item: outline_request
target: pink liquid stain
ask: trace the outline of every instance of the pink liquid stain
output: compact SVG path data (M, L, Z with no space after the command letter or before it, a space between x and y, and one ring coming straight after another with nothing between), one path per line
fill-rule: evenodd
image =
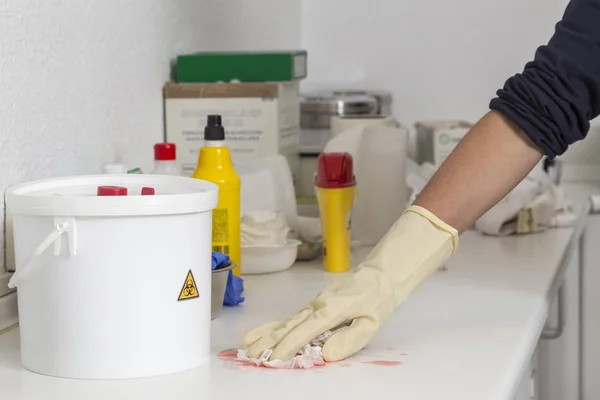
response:
M345 368L351 367L351 364L343 363L345 364L341 364L338 366Z
M237 356L237 350L235 349L226 349L228 350L221 351L217 356L220 360L225 361L234 361Z
M392 347L388 347L387 350L390 351L392 351L396 349Z
M236 360L237 356L237 349L228 349L220 352L217 356L220 360L230 362L236 366L247 366L257 368L268 368L263 366L257 366L253 363L244 361Z
M402 356L408 356L408 354L406 353L402 353L398 355Z
M369 364L378 366L382 366L389 367L402 365L404 363L397 361L387 361L379 360L381 361L377 361L361 362L364 364Z

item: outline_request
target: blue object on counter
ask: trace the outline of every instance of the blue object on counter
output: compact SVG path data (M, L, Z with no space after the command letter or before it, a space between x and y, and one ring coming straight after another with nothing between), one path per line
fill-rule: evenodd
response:
M228 267L231 264L229 256L226 255L218 252L213 252L212 255L212 270L215 270Z
M232 271L229 271L226 289L223 304L227 306L233 306L242 303L245 299L242 295L244 290L243 283L243 279L234 275ZM231 263L229 256L216 252L212 252L212 270L215 270L228 267Z

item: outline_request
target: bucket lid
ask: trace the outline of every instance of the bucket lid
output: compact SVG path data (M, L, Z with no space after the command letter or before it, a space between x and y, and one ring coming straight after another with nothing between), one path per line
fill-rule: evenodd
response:
M353 159L350 153L322 153L318 158L318 167L315 182L315 186L323 188L344 188L357 185L356 184L355 176L353 170Z
M6 193L6 205L13 214L63 216L119 216L184 214L210 211L216 207L218 200L218 188L215 184L201 180L176 176L140 174L129 174L125 175L111 175L81 176L43 180L25 183L9 188ZM115 186L127 188L129 195L117 196L98 196L97 191L100 186ZM141 195L143 187L155 188L155 196Z

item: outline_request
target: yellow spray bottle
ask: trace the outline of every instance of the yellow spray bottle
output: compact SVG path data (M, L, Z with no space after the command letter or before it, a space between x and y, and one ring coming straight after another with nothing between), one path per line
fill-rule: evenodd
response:
M205 180L216 184L219 188L219 198L217 207L213 211L212 244L214 251L228 255L232 263L237 264L233 274L239 275L241 268L240 241L240 178L233 166L229 149L225 145L225 134L220 115L208 115L204 133L205 145L201 148L196 169L192 176L193 178Z
M349 270L351 266L351 213L353 206L356 182L353 170L353 157L348 153L322 153L318 159L318 167L315 182L322 229L323 251L323 267L328 272L344 272Z

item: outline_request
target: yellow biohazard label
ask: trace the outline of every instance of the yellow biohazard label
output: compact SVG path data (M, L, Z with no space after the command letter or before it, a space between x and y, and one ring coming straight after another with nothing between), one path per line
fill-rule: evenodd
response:
M178 297L178 301L187 300L199 297L199 295L195 281L191 270L189 270L185 281Z

